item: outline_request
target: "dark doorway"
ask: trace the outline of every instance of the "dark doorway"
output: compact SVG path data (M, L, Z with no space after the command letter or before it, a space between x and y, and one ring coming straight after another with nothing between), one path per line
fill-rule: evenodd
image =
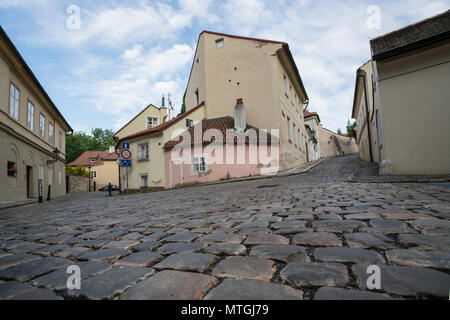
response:
M70 186L69 181L70 176L68 175L66 175L66 193L68 194L70 191L69 184Z
M26 180L27 194L27 198L31 198L32 196L32 180L33 182L32 175L32 171L33 167L31 166L26 166Z

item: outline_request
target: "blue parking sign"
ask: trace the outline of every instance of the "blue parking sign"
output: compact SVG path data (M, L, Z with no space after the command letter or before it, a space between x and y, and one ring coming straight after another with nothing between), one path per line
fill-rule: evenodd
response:
M131 167L131 162L132 164L131 160L125 160L121 159L120 162L120 166L123 167Z
M129 150L130 148L130 144L127 142L122 142L122 150Z

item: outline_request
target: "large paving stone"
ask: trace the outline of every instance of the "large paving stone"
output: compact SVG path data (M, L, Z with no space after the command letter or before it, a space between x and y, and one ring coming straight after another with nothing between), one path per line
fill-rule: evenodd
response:
M368 232L388 234L407 233L416 233L412 228L409 228L407 224L401 221L396 220L380 219L375 219L369 221L370 228L363 228L359 231L364 232Z
M0 283L0 299L9 299L14 296L22 294L30 291L35 290L35 288L28 284L14 281L10 281L8 282Z
M400 243L407 247L412 247L417 250L448 250L450 247L450 237L442 236L434 236L418 234L400 234L399 239Z
M207 300L303 300L303 292L281 284L257 280L245 279L240 280L230 279L225 279L221 284L210 291L204 299Z
M316 293L313 300L394 300L389 295L366 291L329 287L321 287Z
M275 229L279 229L296 228L294 227L301 228L305 228L306 222L307 221L293 220L283 220L285 221L278 222L271 224L271 228Z
M214 232L210 234L209 235L203 236L196 240L198 242L207 243L205 244L225 243L229 243L238 244L242 243L245 238L245 236L241 234L236 234L221 232Z
M104 299L113 299L116 295L121 294L127 289L138 282L138 281L151 275L154 271L149 268L135 268L123 267L121 268L114 268L110 270L82 281L80 290L70 290L69 295L72 296L80 296L95 300Z
M429 267L447 270L450 270L450 250L440 251L421 251L409 249L403 249L401 250L392 250L386 251L386 257L391 264L395 264L408 266L423 267Z
M344 264L333 263L293 262L290 263L282 270L280 275L283 281L296 286L345 286L349 281L349 276L346 268Z
M380 264L385 263L384 258L378 253L374 251L364 249L356 248L340 247L342 248L319 248L314 251L315 260L320 261L330 262L359 263Z
M159 248L159 252L164 255L177 253L188 252L195 252L200 250L206 247L207 245L203 243L197 242L192 242L194 243L188 242L176 242L172 243L168 243Z
M368 226L364 222L357 220L323 220L319 221L313 221L312 226L315 231L324 232L351 232L356 229Z
M345 219L360 220L367 220L374 219L378 219L381 217L376 213L356 213L352 214L349 214L345 215Z
M386 219L399 220L408 220L425 219L429 219L430 217L429 215L411 212L381 212L383 213L379 213Z
M145 237L141 234L137 232L131 232L121 237L121 240L134 240L136 241L143 238Z
M216 261L217 257L213 255L209 254L197 253L178 253L170 256L153 267L158 270L165 269L173 269L187 271L191 271L204 272L211 265Z
M317 247L341 247L342 243L335 234L331 233L323 232L314 232L310 233L304 233L295 235L292 241L294 245L299 245Z
M306 252L305 248L299 246L283 244L277 244L273 245L258 245L253 247L250 252L250 256L270 259L285 262L302 261L306 262L310 260Z
M450 229L450 221L441 219L420 219L422 220L406 221L415 228L419 230L428 229Z
M412 296L419 297L426 296L443 297L448 298L450 283L450 275L440 271L424 268L401 266L397 266L379 265L381 273L381 288L380 290L389 294L394 294L404 296ZM368 265L363 265L359 264L352 267L353 273L356 274L358 286L362 289L366 290L367 280L370 274L367 274L367 269Z
M241 255L245 254L246 250L245 246L241 244L223 243L220 243L209 246L203 250L205 252L217 255Z
M122 257L127 255L131 252L129 250L118 248L110 248L108 249L101 249L91 252L82 255L78 257L78 259L83 260L99 261L104 262L113 263Z
M81 255L92 251L92 249L84 247L70 247L68 248L57 253L56 252L56 256L63 258L75 258Z
M46 257L38 260L35 260L12 267L0 271L0 278L3 279L8 280L27 281L38 276L58 269L73 263L69 260L58 258Z
M200 236L200 235L195 233L189 232L181 232L183 233L178 233L167 237L163 239L163 241L170 242L190 242L194 240Z
M143 241L145 242L139 243L137 244L132 247L133 250L141 251L145 251L149 250L150 251L155 249L161 245L161 243L157 241Z
M0 270L6 269L13 266L20 265L18 264L29 262L35 260L41 259L40 257L36 255L26 254L19 254L17 255L9 255L1 257L0 258Z
M381 234L361 233L354 233L352 234L345 234L344 237L346 242L349 247L356 248L369 248L386 249L390 249L395 248L395 244L394 244L393 240Z
M197 273L169 270L165 270L158 273L134 286L121 295L120 300L197 300L202 299L206 292L210 290L217 283L217 279L211 276Z
M152 266L160 261L165 258L158 253L150 251L141 251L143 252L134 253L119 260L113 265L117 266L140 267L148 267Z
M60 269L34 279L30 282L34 285L40 287L46 287L50 289L57 290L62 290L67 289L67 279L72 275L67 273L67 268L62 268ZM99 274L108 270L111 269L111 265L106 263L93 261L88 261L86 262L80 262L75 264L80 268L80 275L82 280L94 275Z
M280 235L271 234L267 233L254 233L249 235L244 243L244 244L249 245L256 245L285 244L289 244L289 239Z
M222 261L213 269L212 274L218 277L229 277L237 279L252 279L257 280L270 281L274 274L276 270L272 261L266 259L251 257L232 256L227 258L223 261Z
M39 301L46 300L63 300L62 296L57 296L53 291L46 289L39 288L11 297L11 300L41 300Z
M48 247L48 244L29 243L27 243L13 248L9 251L15 254L20 254L29 253L37 250L43 248Z
M46 246L39 249L33 251L32 253L35 254L46 256L55 255L59 252L67 249L70 248L69 245L49 245L51 246Z
M102 247L107 248L114 248L129 249L135 245L139 243L138 242L137 240L120 240L118 241L113 241L109 242Z

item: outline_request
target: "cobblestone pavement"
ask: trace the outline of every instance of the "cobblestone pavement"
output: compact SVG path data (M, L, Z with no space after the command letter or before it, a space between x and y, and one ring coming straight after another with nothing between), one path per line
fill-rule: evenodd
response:
M348 183L346 178L361 165L355 156L328 159L305 175L180 189L171 191L113 197L76 197L0 211L0 299L266 299L448 299L450 286L450 189L418 184L374 184ZM67 267L74 263L81 268L81 290L67 290ZM378 265L381 272L381 290L367 290L368 265Z

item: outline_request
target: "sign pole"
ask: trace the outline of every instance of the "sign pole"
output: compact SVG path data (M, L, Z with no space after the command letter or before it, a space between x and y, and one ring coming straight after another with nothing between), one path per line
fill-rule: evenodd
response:
M128 167L126 167L126 182L127 194L128 192Z

